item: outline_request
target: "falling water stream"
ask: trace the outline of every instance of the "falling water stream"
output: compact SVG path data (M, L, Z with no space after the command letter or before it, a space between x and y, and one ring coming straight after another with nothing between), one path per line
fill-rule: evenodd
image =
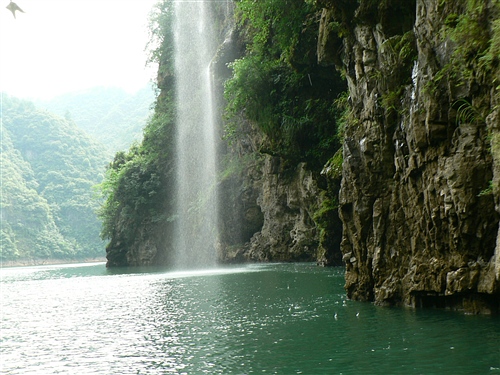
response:
M216 182L217 158L216 123L215 119L210 64L216 50L216 38L213 31L210 2L200 1L191 2L178 1L174 2L174 38L177 117L176 121L177 193L176 197L177 211L177 220L174 264L175 268L208 267L215 265L216 259L215 245L217 238L217 205Z

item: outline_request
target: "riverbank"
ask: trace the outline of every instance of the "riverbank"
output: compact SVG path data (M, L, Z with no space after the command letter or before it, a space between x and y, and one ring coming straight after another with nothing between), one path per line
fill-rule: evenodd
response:
M32 266L49 265L66 264L87 263L91 263L106 262L106 257L95 257L97 258L69 259L47 258L40 259L38 258L27 258L15 260L0 261L0 268L13 267L23 267Z

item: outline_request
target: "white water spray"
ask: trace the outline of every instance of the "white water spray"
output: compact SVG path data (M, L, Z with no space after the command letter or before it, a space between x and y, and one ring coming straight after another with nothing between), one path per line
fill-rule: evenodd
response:
M217 225L217 199L216 188L217 148L216 125L212 88L212 77L210 69L210 62L216 50L215 42L216 38L212 29L210 2L200 1L193 2L175 1L174 6L174 37L177 117L176 123L177 192L176 197L177 215L173 263L176 268L209 267L216 265L215 244L218 238Z

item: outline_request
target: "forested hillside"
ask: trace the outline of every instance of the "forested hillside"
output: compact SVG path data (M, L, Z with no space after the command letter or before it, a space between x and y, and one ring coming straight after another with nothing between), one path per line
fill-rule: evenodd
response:
M72 122L39 109L32 103L3 95L2 108L2 188L1 203L2 261L12 261L23 259L68 258L89 258L103 255L103 244L99 237L100 223L96 215L99 204L93 187L101 182L107 160L103 147L89 137Z
M154 92L152 86L147 86L133 94L128 93L122 89L98 87L66 94L58 96L50 100L36 103L41 107L72 121L79 127L104 145L111 154L117 151L128 149L133 142L142 140L142 130L149 116L154 98Z

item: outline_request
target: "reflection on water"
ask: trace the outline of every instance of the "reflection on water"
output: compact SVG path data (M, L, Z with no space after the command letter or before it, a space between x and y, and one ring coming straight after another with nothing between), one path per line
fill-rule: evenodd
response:
M260 373L283 374L487 374L500 373L500 321L497 317L465 316L445 311L384 308L347 300L343 288L343 269L327 269L308 264L268 264L200 271L171 272L163 270L149 272L139 269L106 270L104 264L10 268L0 270L2 315L0 355L2 374L245 374Z

